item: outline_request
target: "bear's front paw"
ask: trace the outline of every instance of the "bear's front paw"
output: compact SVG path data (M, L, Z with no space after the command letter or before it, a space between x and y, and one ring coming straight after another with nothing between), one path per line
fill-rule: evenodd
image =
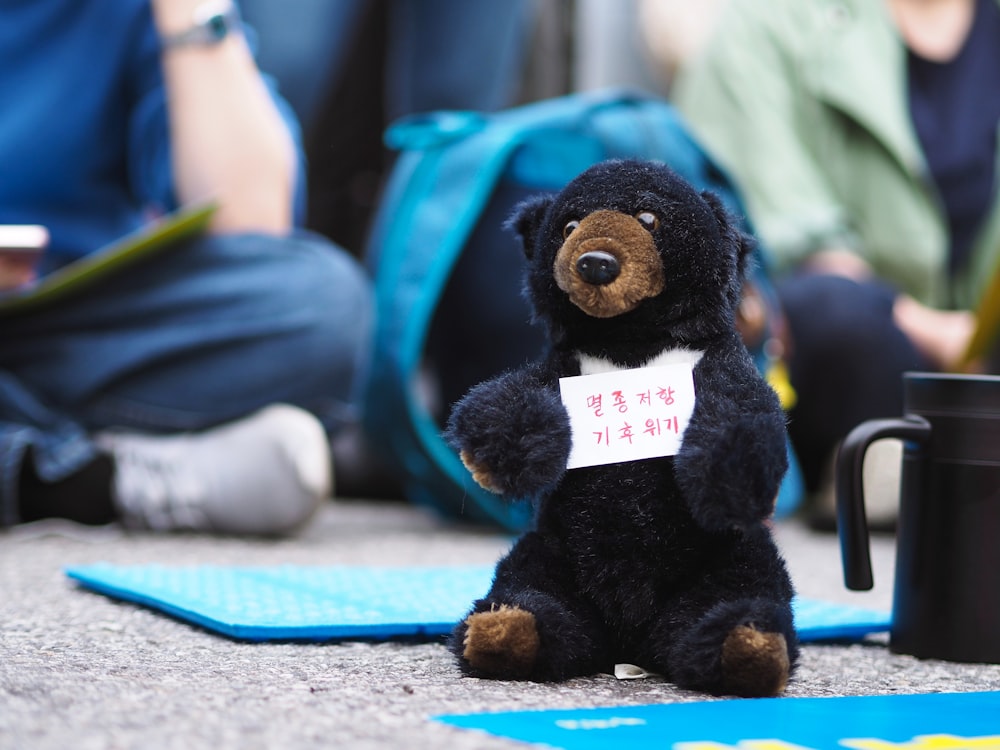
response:
M702 527L712 531L749 527L771 515L783 475L787 468L787 455L782 424L767 415L747 415L726 425L714 425L708 428L690 430L674 463L678 481L688 500L692 514Z
M540 642L535 618L533 614L521 608L502 605L497 608L472 614L467 619L462 655L472 668L485 674L505 679L524 679L530 675L537 659Z
M749 625L733 627L723 644L721 658L723 690L727 693L744 697L771 697L780 695L786 688L790 671L790 661L786 639L781 633L760 631Z
M445 435L477 482L486 489L509 497L528 497L547 490L556 484L565 472L571 445L569 418L556 390L533 383L516 371L478 386L455 405Z

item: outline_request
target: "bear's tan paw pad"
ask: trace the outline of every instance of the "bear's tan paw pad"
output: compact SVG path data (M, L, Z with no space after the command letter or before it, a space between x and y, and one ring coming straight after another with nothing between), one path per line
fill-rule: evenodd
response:
M746 697L758 697L777 696L784 692L788 681L790 665L786 640L781 633L761 632L750 626L738 626L731 631L723 644L721 658L724 687L733 694Z
M467 630L464 640L463 656L471 666L486 673L515 678L526 677L534 665L539 649L539 638L534 614L519 608L502 605L492 610L472 614L466 619Z
M488 491L497 494L501 494L494 481L490 472L484 467L476 463L468 451L464 450L460 452L460 458L462 462L471 475L473 479L479 486Z

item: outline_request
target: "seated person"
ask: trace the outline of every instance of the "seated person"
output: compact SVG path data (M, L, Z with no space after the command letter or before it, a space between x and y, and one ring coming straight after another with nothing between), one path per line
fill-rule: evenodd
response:
M0 95L7 104L0 128L0 224L44 225L50 238L38 272L47 273L136 229L155 215L209 198L219 205L207 230L45 306L4 314L0 326L0 527L54 516L97 525L117 520L130 527L235 534L287 534L303 526L332 487L328 434L354 419L356 383L366 360L372 315L369 282L357 262L330 242L295 229L303 221L304 179L298 130L290 111L255 66L237 11L229 0L118 0L112 4L41 0L9 6L0 25ZM27 278L16 270L0 277L9 288Z
M707 46L682 68L672 95L700 138L742 187L751 218L781 273L779 294L790 328L789 370L798 401L790 413L790 431L809 488L822 489L838 442L858 423L871 418L898 415L902 408L902 373L907 370L944 370L956 367L974 331L974 309L1000 258L1000 202L995 171L1000 104L1000 4L995 0L842 0L834 5L818 0L786 0L765 4L747 0L728 0Z

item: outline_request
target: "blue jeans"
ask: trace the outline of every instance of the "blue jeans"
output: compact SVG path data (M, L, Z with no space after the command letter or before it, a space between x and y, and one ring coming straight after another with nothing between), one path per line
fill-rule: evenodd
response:
M0 318L0 526L15 524L18 520L18 482L24 457L30 447L36 473L47 482L66 478L97 456L90 434L111 427L163 433L202 429L246 415L272 402L291 403L313 412L331 431L354 420L368 357L373 316L370 284L361 266L345 252L316 236L305 234L289 238L250 235L204 236L169 249L38 312Z

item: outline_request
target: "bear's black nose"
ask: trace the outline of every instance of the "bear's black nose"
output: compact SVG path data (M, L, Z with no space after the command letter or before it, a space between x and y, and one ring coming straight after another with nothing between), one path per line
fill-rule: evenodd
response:
M613 254L602 251L590 251L580 256L575 265L580 276L586 283L597 286L607 285L614 281L621 273L621 268L618 260Z

